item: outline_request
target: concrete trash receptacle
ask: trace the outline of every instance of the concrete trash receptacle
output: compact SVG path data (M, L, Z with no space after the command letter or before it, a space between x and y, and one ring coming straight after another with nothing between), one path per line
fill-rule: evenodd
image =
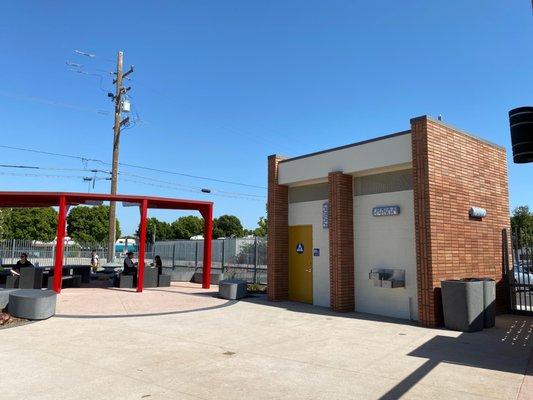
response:
M473 332L482 330L484 326L483 281L478 279L466 279L462 280L446 280L441 282L442 298L445 327L449 329L466 332Z
M225 299L234 300L242 298L246 296L247 292L247 285L246 281L235 279L226 279L228 280L223 280L219 282L219 296Z
M490 328L495 326L496 304L496 285L494 279L488 278L483 278L483 297L484 319L484 328Z

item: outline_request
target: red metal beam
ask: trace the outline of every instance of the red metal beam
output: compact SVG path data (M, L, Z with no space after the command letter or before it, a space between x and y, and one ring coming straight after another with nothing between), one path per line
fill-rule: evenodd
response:
M59 196L59 206L58 219L55 252L54 272L53 289L56 293L60 293L62 284L63 257L64 253L64 244L66 224L67 202L65 196Z
M147 221L147 216L148 200L144 199L141 203L140 212L140 236L138 264L138 273L137 292L143 292L143 282L144 272L146 239Z
M212 220L213 208L211 203L207 207L201 210L201 213L204 219L204 244L203 267L203 279L202 286L205 290L210 288L211 268L212 240Z

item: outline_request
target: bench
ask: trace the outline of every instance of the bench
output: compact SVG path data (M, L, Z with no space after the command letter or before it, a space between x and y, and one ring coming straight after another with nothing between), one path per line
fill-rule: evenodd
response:
M11 289L18 288L19 286L19 278L18 276L8 275L6 278L6 289Z
M144 269L143 282L143 287L146 288L150 288L157 287L158 285L158 269L153 267L147 267Z
M9 296L8 312L15 317L33 320L41 320L49 318L55 314L57 296L55 292L51 290L29 289L22 289L11 292Z
M132 275L125 275L121 274L119 278L119 283L118 287L121 288L133 288L133 280L134 276Z
M61 286L62 288L69 287L80 287L82 282L82 276L80 275L69 275L65 276L62 276L62 282ZM50 276L47 283L47 289L52 289L53 287L54 277Z

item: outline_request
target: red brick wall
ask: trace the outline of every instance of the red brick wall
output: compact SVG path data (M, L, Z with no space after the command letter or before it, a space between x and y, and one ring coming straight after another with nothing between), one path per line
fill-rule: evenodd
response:
M268 270L267 279L267 289L268 299L274 301L288 300L288 186L278 185L278 163L283 159L277 156L273 155L268 157L268 199L267 212L268 220L267 225L268 231L267 254L267 266Z
M354 248L353 207L353 177L339 172L333 172L328 174L328 179L330 187L329 194L329 239L330 261L330 290L331 306L333 310L343 312L354 311L355 307L354 278Z
M411 119L415 209L419 318L420 324L424 326L439 326L443 321L440 288L440 280L470 277L491 277L497 280L497 307L501 311L505 306L502 277L501 230L510 226L508 202L507 166L505 150L463 133L426 117ZM481 221L470 219L468 214L469 206L478 206L487 209L487 216Z

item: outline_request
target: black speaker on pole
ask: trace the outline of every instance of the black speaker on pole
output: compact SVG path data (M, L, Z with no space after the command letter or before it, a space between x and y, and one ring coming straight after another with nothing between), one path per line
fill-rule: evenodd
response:
M533 162L533 107L527 106L513 109L509 112L510 127L513 155L513 159L515 163L526 163Z

